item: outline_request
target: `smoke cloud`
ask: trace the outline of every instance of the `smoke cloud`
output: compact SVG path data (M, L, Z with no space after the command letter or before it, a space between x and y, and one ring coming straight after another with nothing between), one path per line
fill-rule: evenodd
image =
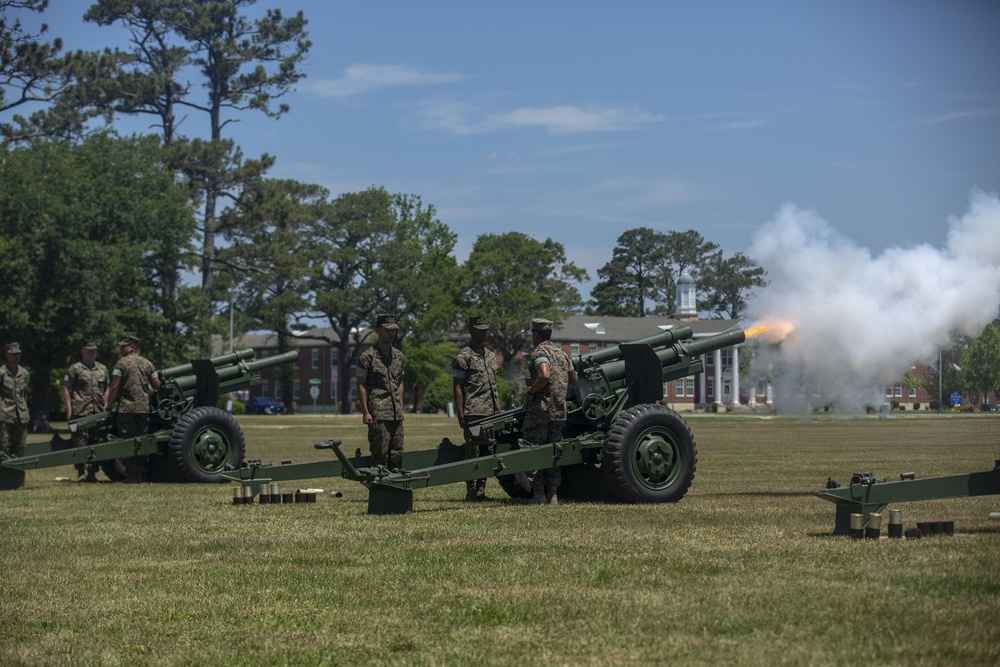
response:
M879 387L896 384L916 364L936 363L939 350L950 346L953 333L976 337L1000 314L1000 201L997 194L973 191L968 212L961 218L951 217L945 249L923 245L907 248L892 247L877 255L845 238L815 213L786 203L772 220L757 233L748 254L767 270L769 284L748 303L749 321L788 320L796 327L779 347L761 346L751 366L751 382L771 378L778 410L785 411L830 405L838 412L852 412L883 402Z

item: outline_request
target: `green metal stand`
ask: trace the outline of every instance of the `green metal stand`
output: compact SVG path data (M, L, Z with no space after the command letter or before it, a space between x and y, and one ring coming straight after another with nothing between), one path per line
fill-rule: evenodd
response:
M845 487L838 486L825 489L816 495L836 504L834 535L847 535L850 531L850 514L857 513L863 514L863 522L867 525L870 514L882 512L890 503L895 503L1000 494L1000 460L996 460L994 470L915 479L909 474L903 474L901 481L891 482L876 478L870 473L854 473L851 484Z

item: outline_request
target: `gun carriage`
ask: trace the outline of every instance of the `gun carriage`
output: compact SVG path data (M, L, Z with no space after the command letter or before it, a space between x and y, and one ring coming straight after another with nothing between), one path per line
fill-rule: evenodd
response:
M147 478L154 481L185 482L219 482L223 471L241 466L245 453L245 441L242 431L232 415L216 407L220 395L261 384L261 371L296 361L298 353L294 351L253 361L253 350L241 350L209 359L200 359L159 371L162 387L150 392L150 429L148 434L132 438L120 439L115 430L115 415L107 412L71 421L68 426L71 433L81 434L92 444L77 448L57 433L48 443L29 443L22 457L10 457L0 460L0 490L23 489L26 470L82 463L98 463L110 479L118 481L125 477L121 459L134 456L147 456Z
M648 337L571 359L581 379L571 391L563 440L555 444L534 444L523 439L521 430L525 414L521 407L469 424L474 439L492 444L494 454L465 460L463 447L444 439L436 449L403 453L403 468L393 470L373 465L359 450L350 458L341 450L341 441L334 439L314 446L332 450L337 460L273 466L254 461L222 476L252 488L254 496L266 482L339 476L358 481L369 489L369 514L405 513L411 511L413 489L495 476L504 490L512 497L531 497L525 473L542 468L562 467L560 498L632 503L678 502L690 488L696 471L697 453L694 436L682 417L661 403L664 383L704 371L703 354L745 342L746 332L737 329L695 341L690 326L679 326Z

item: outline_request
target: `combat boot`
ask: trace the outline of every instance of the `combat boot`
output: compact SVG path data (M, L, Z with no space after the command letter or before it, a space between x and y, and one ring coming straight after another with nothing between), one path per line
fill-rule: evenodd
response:
M75 468L77 475L77 482L82 482L86 481L85 478L86 473L85 472L85 466L82 464L76 464Z
M556 488L552 488L548 494L548 503L552 505L558 505L557 491Z
M98 468L92 466L88 468L84 481L87 483L97 483L96 473Z
M486 485L486 480L485 479L481 480L477 480L475 484L475 499L478 501L483 501L487 500L485 491Z
M475 482L471 481L467 481L466 484L467 493L466 491L465 501L474 502L477 500Z
M529 504L546 504L548 500L544 492L544 487L540 484L532 484L533 497L529 500Z

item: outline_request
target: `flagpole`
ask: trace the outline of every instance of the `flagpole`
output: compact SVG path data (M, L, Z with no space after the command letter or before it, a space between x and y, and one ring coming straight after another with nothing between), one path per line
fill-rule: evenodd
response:
M942 352L943 351L939 350L939 404L938 413L941 414L943 413L943 401L942 378L943 374L942 361Z

